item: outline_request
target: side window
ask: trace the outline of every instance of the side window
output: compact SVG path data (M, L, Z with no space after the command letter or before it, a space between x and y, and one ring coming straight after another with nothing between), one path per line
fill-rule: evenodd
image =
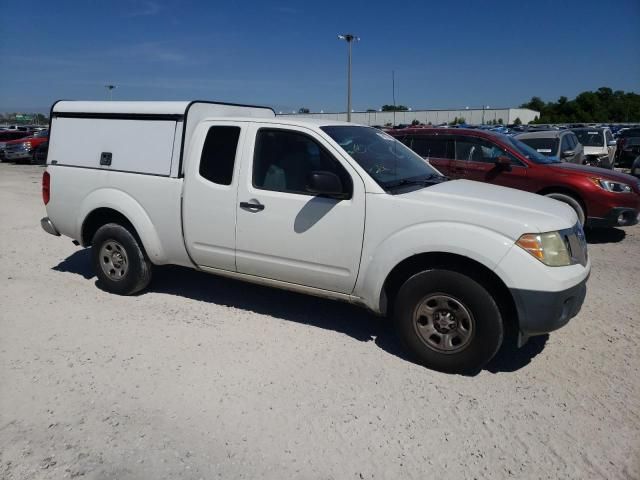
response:
M411 149L412 137L408 136L404 135L406 136L398 137L393 137Z
M455 158L458 160L488 163L494 163L499 156L507 156L519 164L521 163L516 160L503 149L481 138L467 137L460 137L456 139L456 144L455 148L456 152Z
M411 148L419 155L426 158L444 158L442 159L450 158L448 144L451 143L448 139L440 137L430 136L414 136Z
M561 146L561 153L568 150L572 150L573 148L570 143L569 139L569 135L565 135L562 137Z
M257 134L253 167L253 185L257 188L268 190L300 194L311 195L306 188L308 177L312 171L328 171L336 174L340 178L345 192L351 194L352 190L351 178L347 171L328 152L312 139L306 135L291 131L282 130L260 129Z
M611 131L607 130L605 132L605 140L607 144L614 139L613 138Z
M200 161L199 172L202 177L214 183L222 185L230 185L232 181L234 167L237 148L240 131L240 127L232 126L213 126L208 130L204 145Z

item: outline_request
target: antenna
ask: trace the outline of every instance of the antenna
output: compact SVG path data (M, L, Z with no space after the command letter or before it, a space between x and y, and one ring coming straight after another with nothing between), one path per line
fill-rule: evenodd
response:
M111 84L106 84L105 87L108 90L109 94L109 100L112 101L113 97L113 90L117 88L117 85Z

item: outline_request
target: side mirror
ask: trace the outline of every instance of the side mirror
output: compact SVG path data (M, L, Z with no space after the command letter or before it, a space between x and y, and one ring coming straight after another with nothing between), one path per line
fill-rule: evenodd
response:
M318 195L322 195L334 198L346 198L342 183L339 177L335 173L327 171L313 171L308 175L306 188L308 192Z
M613 147L617 145L617 141L616 140L612 140L607 143L607 144L609 147Z
M575 151L573 150L566 150L561 153L562 158L572 157L571 156L575 155Z
M505 156L500 156L496 158L495 163L496 167L502 170L507 170L507 171L511 170L511 161L509 157Z

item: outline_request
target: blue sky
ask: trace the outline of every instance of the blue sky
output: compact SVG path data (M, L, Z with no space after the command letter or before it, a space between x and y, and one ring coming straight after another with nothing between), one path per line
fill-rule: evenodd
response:
M314 111L344 111L346 102L346 44L336 38L337 33L354 32L362 38L354 47L353 66L353 109L379 108L383 103L392 103L391 70L396 72L396 101L416 109L489 105L494 107L519 105L535 94L548 101L604 86L640 93L640 1L545 0L369 1L192 1L163 0L3 1L0 31L0 111L46 110L55 99L107 99L104 83L118 84L114 100L155 100L202 99L263 104L290 111L305 106Z

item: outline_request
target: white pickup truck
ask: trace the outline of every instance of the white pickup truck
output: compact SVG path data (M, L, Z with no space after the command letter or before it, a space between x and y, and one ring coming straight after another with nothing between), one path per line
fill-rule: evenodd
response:
M43 176L43 197L48 216L40 222L48 233L67 236L83 246L90 246L97 278L104 289L125 296L148 286L154 265L175 264L235 278L355 303L392 319L408 352L419 362L431 368L453 372L477 370L496 354L509 327L518 332L520 345L530 336L556 330L577 314L583 304L590 267L584 235L573 210L560 202L524 192L465 180L449 181L411 150L378 129L341 122L276 117L270 108L206 102L88 102L60 101L52 107L47 168Z

